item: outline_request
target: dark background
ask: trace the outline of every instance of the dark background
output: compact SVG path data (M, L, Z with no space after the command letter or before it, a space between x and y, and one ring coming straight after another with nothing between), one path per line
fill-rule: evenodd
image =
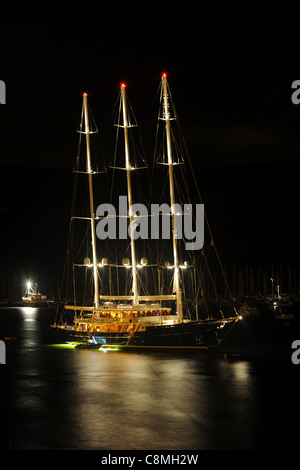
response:
M6 82L7 104L0 107L0 246L1 296L9 294L3 280L12 275L15 284L22 284L27 277L36 277L43 281L49 296L55 294L61 274L66 248L72 192L72 174L77 148L77 130L81 109L82 92L86 90L99 130L105 135L121 82L125 81L143 137L146 155L151 162L153 150L151 119L156 122L157 110L152 107L162 72L166 72L191 160L195 169L200 189L222 259L230 268L248 266L265 269L287 266L294 270L299 268L299 203L300 107L291 103L292 81L299 79L299 37L298 14L294 4L272 5L241 4L228 6L227 1L207 4L114 3L108 6L101 3L67 4L25 2L1 8L1 79Z

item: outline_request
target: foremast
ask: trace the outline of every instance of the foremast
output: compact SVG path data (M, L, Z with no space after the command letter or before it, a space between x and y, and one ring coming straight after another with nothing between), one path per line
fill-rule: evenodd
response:
M176 300L177 312L179 321L182 321L183 316L182 293L180 283L180 277L178 255L178 249L175 228L175 195L174 186L173 163L172 151L171 130L171 119L169 109L168 86L166 73L162 73L163 110L163 117L160 118L165 121L165 125L167 149L169 180L171 211L173 249L174 271L174 276L173 291L176 296Z
M93 185L92 176L93 172L91 164L90 137L89 117L88 112L87 93L83 93L83 108L85 128L84 133L86 137L86 171L88 175L89 194L90 212L91 234L92 252L93 260L93 264L94 294L94 307L97 308L99 307L99 298L98 275L97 265L96 242L95 219L94 203L93 192Z

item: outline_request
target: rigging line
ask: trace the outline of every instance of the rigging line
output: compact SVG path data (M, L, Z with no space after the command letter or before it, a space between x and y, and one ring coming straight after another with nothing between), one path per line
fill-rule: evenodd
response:
M119 90L118 96L116 100L115 101L114 106L110 114L110 116L108 120L107 118L107 123L105 128L103 132L104 139L106 139L110 130L112 130L114 127L113 121L114 121L117 111L117 107L120 101L120 99L121 91Z
M69 225L69 229L67 247L67 251L65 259L63 274L63 278L64 277L66 268L67 261L70 251L72 243L72 236L71 238L72 230L72 226L73 222L72 218L70 218ZM72 214L73 209L74 197L74 193L73 196L71 212ZM76 183L77 182L77 178L75 176L75 181ZM74 187L75 185L75 183L74 182Z
M218 293L217 292L216 286L212 276L211 271L207 262L207 259L205 254L203 253L204 258L206 266L212 285L217 301L219 306L220 312L223 318L224 318L223 312L222 311L221 304Z
M180 280L181 288L182 292L184 301L185 299L186 306L188 310L188 315L190 318L190 312L189 305L188 305L186 292L185 285L184 276L181 272Z
M139 85L145 83L149 83L155 81L157 82L157 77L153 78L151 78L143 80L142 80L135 82L128 83L128 85L126 82L126 87L129 86L134 86Z
M68 238L66 254L64 264L62 276L61 285L59 292L59 296L57 308L56 313L56 320L58 315L60 304L61 306L62 295L62 291L66 275L67 265L70 257L70 253L73 249L73 235L72 237L73 231L72 232L73 224L73 220L70 216L69 227ZM74 213L78 180L78 174L74 173L73 191L71 207L71 217ZM60 315L61 322L63 323L63 313L61 310ZM80 133L79 141L81 141L81 135ZM77 155L76 163L79 160ZM82 116L81 119L82 121ZM66 294L67 296L67 291Z
M100 291L102 294L106 294L106 292L103 279L102 278L100 275L100 273L98 269L97 271L97 275L100 287Z
M157 96L158 94L161 90L161 83L160 83L156 90L153 100L149 110L143 126L142 135L144 135L146 131L150 120L152 121L152 117L153 115L152 111L157 100ZM157 80L156 78L155 81ZM150 80L153 81L155 80Z
M184 160L183 153L180 148L179 143L178 143L171 125L171 135L173 144L173 148L175 152L176 158L177 156L177 163L184 163ZM177 123L177 119L176 117L176 121Z
M92 119L89 119L90 131L88 132L93 133L98 133L98 130L96 122L94 117L92 111L89 101L87 101L89 117ZM93 125L95 126L94 131L93 129Z
M87 93L88 97L90 95L105 94L108 92L114 91L118 89L119 89L119 85L113 85L115 86L108 87L104 89L99 90L95 90ZM139 81L135 82L127 83L126 81L126 87L130 86L134 86L155 81L157 81L157 77L153 78L152 78Z
M76 300L77 302L76 295L76 281L75 272L74 265L72 270L73 286L73 297L75 307L76 305Z
M131 111L133 119L135 124L134 124L138 129L139 145L140 143L141 149L141 153L140 157L145 165L147 166L147 162L144 150L140 132L139 129L138 123L132 107L128 97L126 94L127 104L128 106L129 104L129 110ZM137 155L138 153L138 147L134 144L136 143L132 141L136 150Z
M82 132L83 118L84 112L83 107L82 105L81 117L79 127L79 135L77 152L77 156L75 162L75 164L73 170L78 170L79 168L80 152L81 146Z
M105 94L108 92L114 91L119 88L118 87L117 85L113 85L115 86L108 87L104 89L96 90L88 92L87 93L88 96L92 95L96 95Z
M222 338L222 340L223 342L225 338L229 333L235 324L237 320L237 319L229 326L227 331ZM211 347L215 347L218 346L219 343L215 343L217 344L212 344ZM226 357L226 354L225 355Z
M152 168L151 183L152 183L153 183L154 172L156 167L155 163L156 163L155 159L157 154L158 136L158 132L159 130L160 118L159 120L161 110L162 100L163 90L161 82L157 89L155 97L155 101L157 98L158 93L160 90L159 106L157 120L156 128L154 152L153 155ZM151 184L151 188L154 186ZM152 102L152 108L153 106L154 102L153 104Z
M78 258L79 254L81 251L85 242L86 242L86 250L87 256L89 252L88 245L88 234L90 230L90 229L89 225L86 230L85 234L82 238L81 244L77 250L76 256L75 254L74 256L74 260L76 260Z
M187 174L186 176L187 170L186 165L180 167L180 172L183 182L184 188L185 188L188 201L189 204L191 204L191 198L187 182ZM193 250L191 250L190 257L193 261L193 264L196 265L196 258L195 251ZM181 188L181 184L179 187L178 182L178 178L175 179L175 180L178 191L178 193ZM193 221L196 222L195 219L195 214L193 210L192 213Z
M206 211L204 211L204 215L207 226L211 240L215 249L215 251L218 261L219 265L221 269L224 280L235 311L236 315L238 315L238 313L235 308L233 296L227 280L221 260L216 246L214 240L209 222L207 216ZM181 128L181 127L178 121L178 125L180 133L182 137L183 144L185 149L190 168L198 195L201 204L203 204L203 202L197 182L196 178L187 149Z
M85 278L84 288L83 295L83 305L86 304L91 303L91 301L89 300L91 297L93 278L92 274L89 278L88 283L87 280L87 271L86 269Z
M119 92L118 99L115 104L114 109L114 115L118 103L119 101L119 110L117 120L118 126L117 124L116 130L116 134L114 150L113 157L113 164L114 168L116 166L117 150L118 146L119 132L120 127L119 127L121 111L121 101L120 96L121 98L121 92ZM114 169L113 167L112 176L112 182L110 188L110 203L112 203L112 198L114 185L115 175L115 168Z
M137 275L139 282L139 288L140 292L144 294L145 295L150 295L150 293L148 289L147 288L146 284L142 279L139 273L137 273Z
M203 283L202 278L199 273L197 264L196 266L195 264L195 268L198 275L200 286L202 297L204 304L206 312L209 318L209 313L208 306L207 302L206 297L204 294ZM199 290L198 288L198 292L199 294Z

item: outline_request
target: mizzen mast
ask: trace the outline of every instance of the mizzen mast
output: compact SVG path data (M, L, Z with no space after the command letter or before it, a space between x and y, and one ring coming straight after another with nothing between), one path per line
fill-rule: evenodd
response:
M163 106L163 116L161 119L165 121L166 138L169 176L170 199L171 207L172 232L173 248L174 270L174 278L173 291L176 296L177 311L179 320L182 321L183 317L182 292L180 286L180 277L178 257L178 249L175 231L175 193L174 186L173 163L172 152L171 129L171 125L170 123L171 119L169 109L168 88L167 77L166 73L163 73L162 78Z
M90 210L91 233L93 264L94 291L94 307L97 308L99 307L99 297L98 276L97 265L96 242L95 219L94 203L93 194L93 186L92 177L93 171L91 165L90 138L89 118L88 111L87 97L87 93L83 93L83 107L85 127L84 133L86 137L86 171L88 175L89 194Z

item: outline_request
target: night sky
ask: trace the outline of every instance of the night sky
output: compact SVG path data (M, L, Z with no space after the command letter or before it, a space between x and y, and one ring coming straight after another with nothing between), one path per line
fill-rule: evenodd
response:
M296 12L289 5L269 8L244 6L229 8L225 2L215 2L205 7L196 3L192 6L162 6L153 2L142 8L117 3L97 9L97 4L87 3L81 6L62 7L52 2L36 5L27 2L4 13L1 29L1 80L5 80L7 91L7 105L1 108L1 163L13 165L69 168L73 162L73 132L77 127L82 91L93 93L91 104L97 115L99 129L105 128L121 81L127 82L140 127L144 124L146 108L148 114L162 72L166 71L190 153L197 167L215 167L231 162L240 164L251 163L265 164L284 157L296 161L299 157L299 108L291 103L291 84L297 77L298 26Z
M44 3L34 4L30 2L3 8L1 16L1 79L6 83L7 103L0 107L1 257L2 270L15 269L19 274L46 269L55 275L56 261L61 258L66 246L65 235L68 225L61 229L61 222L68 213L70 180L63 181L73 167L77 148L77 130L81 109L82 91L87 92L100 132L106 129L122 80L128 84L127 90L142 132L151 112L156 120L157 109L150 111L162 72L166 71L190 156L199 177L200 189L209 199L208 205L227 262L250 264L256 254L255 264L288 263L299 267L298 226L299 201L298 188L300 146L300 107L291 103L292 81L299 79L299 36L298 16L294 6L285 1L285 6L273 4L271 8L240 2L239 7L229 7L225 1L187 4L150 2L137 4L120 2L104 7L101 3L67 4Z

